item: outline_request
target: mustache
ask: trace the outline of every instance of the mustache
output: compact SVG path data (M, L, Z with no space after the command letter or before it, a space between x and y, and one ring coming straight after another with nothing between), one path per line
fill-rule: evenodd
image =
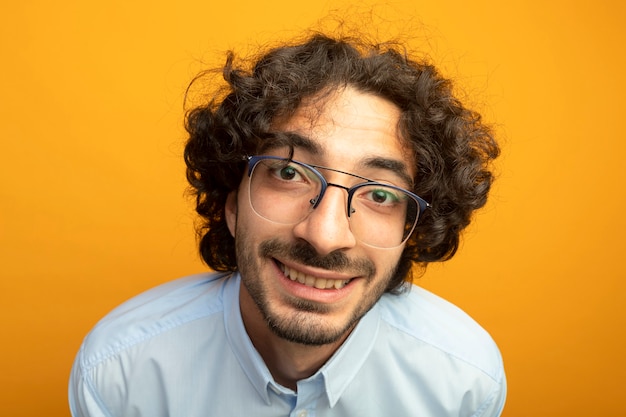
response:
M340 251L334 251L326 255L319 255L313 247L305 241L300 240L293 244L289 244L282 242L277 239L270 239L259 244L259 256L267 258L274 258L279 257L289 259L308 266L329 270L340 271L349 271L358 275L368 277L373 277L376 273L376 269L374 265L370 260L361 258L355 259L351 259L344 253Z

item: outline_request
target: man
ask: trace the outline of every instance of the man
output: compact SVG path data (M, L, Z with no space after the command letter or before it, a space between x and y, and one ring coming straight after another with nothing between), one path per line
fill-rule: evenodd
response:
M190 136L185 151L188 178L197 196L197 211L205 221L201 231L200 251L207 264L218 272L185 278L160 286L123 304L101 321L86 339L76 359L70 382L70 403L73 416L499 416L505 403L506 385L501 357L490 336L458 308L409 282L412 267L450 258L456 251L461 230L469 223L472 211L484 205L492 178L487 164L498 155L498 147L477 114L465 108L451 93L451 86L431 65L410 60L390 45L374 45L316 35L302 42L277 48L262 55L250 69L238 67L230 54L223 72L228 89L218 91L212 101L189 112L186 126Z

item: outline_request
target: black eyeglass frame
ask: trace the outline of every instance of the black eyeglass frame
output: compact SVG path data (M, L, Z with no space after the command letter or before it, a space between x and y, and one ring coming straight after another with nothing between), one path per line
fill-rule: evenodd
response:
M346 211L349 218L351 214L351 204L354 193L359 189L366 186L374 186L378 185L394 189L405 193L417 202L419 208L413 228L414 228L423 212L431 206L427 201L412 192L401 187L386 183L379 182L351 173L323 166L309 164L288 158L269 155L255 155L244 158L248 161L248 177L250 177L255 167L260 161L269 159L290 162L310 170L320 179L321 187L319 195L310 200L313 210L319 205L328 187L332 186L344 189L348 194ZM364 180L365 182L357 184L351 187L347 187L342 185L328 182L319 169L340 173ZM412 233L412 228L410 232L405 239Z

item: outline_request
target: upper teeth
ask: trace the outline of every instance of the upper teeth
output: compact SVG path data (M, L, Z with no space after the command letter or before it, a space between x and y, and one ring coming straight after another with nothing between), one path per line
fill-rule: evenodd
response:
M310 275L305 274L301 272L290 268L286 266L281 264L281 268L285 276L289 277L292 281L296 281L307 286L314 287L320 289L333 289L331 288L339 289L343 288L350 280L341 280L333 279L317 278Z

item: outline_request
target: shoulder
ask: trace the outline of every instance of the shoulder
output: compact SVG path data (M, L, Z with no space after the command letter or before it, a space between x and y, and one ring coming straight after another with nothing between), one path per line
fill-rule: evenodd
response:
M222 292L229 275L221 274L205 273L174 280L151 289L130 299L117 307L98 322L84 340L81 352L83 367L90 367L130 347L198 319L204 318L223 311Z
M382 320L394 336L409 348L413 346L426 346L451 360L463 363L481 373L485 374L495 381L500 381L503 377L503 363L498 347L490 335L474 320L466 313L456 306L440 297L420 287L413 285L408 292L399 295L385 294L380 303Z

